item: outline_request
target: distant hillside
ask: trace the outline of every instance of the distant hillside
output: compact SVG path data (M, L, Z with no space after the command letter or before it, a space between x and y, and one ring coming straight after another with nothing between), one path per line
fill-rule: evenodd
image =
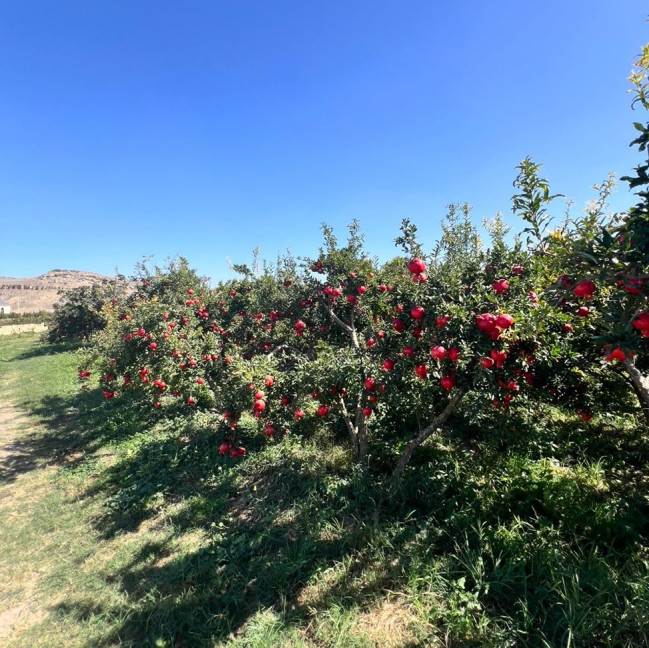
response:
M55 303L60 299L60 291L65 291L83 285L109 282L113 278L93 273L81 271L56 269L38 277L20 278L0 277L0 301L4 301L10 304L13 312L19 313L44 311L52 311Z

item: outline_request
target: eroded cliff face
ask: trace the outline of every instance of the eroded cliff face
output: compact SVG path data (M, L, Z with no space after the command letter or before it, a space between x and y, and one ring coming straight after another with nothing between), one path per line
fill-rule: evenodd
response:
M0 277L0 301L4 301L10 304L13 312L20 313L26 312L51 311L60 298L60 293L79 286L95 283L106 283L112 278L94 273L81 271L56 269L37 277L21 278Z

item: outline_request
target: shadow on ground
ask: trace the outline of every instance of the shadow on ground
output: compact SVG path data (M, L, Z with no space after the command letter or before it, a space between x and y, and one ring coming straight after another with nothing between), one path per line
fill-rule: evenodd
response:
M45 356L52 356L63 352L72 351L81 348L81 344L77 343L60 342L58 343L46 343L35 345L28 350L12 358L11 362L15 362L27 359Z
M139 409L135 403L126 403L120 415L110 422L102 408L101 396L96 390L82 392L72 397L46 397L32 413L35 417L29 418L17 408L12 408L7 417L11 416L11 425L30 428L29 432L21 434L3 447L0 456L0 483L9 483L23 474L44 466L66 466L82 461L84 457L128 434L133 434L147 426L138 416Z
M571 631L570 619L562 617L562 592L550 583L573 570L584 589L577 613L590 614L593 626L582 630L592 635L624 615L623 603L603 605L600 592L609 592L616 601L614 575L593 558L601 555L620 562L649 533L647 501L636 485L645 483L649 450L643 435L594 427L565 426L547 432L550 447L562 436L563 463L600 462L603 471L616 476L607 488L539 459L539 435L491 443L460 435L448 439L447 448L426 448L397 493L380 484L382 477L350 468L337 454L294 439L268 446L251 436L248 457L238 460L218 456L219 437L204 416L161 421L152 429L135 402L126 399L106 404L95 391L68 398L47 398L37 412L45 429L25 441L36 463L53 463L75 471L97 454L115 448L115 461L81 494L104 502L104 516L93 521L98 535L107 540L126 536L155 525L170 531L163 539L143 545L127 562L106 575L106 579L120 588L124 601L110 606L99 604L92 594L70 593L55 611L82 622L97 616L114 618L111 632L96 646L209 646L243 633L257 611L273 608L284 627L306 628L315 615L331 608L370 610L378 598L412 585L415 576L421 589L440 587L440 596L460 596L439 582L456 582L496 617L507 612L525 633L532 630L560 646ZM553 554L538 538L557 537L570 559ZM476 551L483 558L479 579L469 563ZM443 602L430 618L445 624ZM519 529L514 540L497 529ZM179 548L193 534L201 541ZM528 607L514 617L521 600ZM649 611L645 600L637 613ZM605 458L615 452L615 465Z

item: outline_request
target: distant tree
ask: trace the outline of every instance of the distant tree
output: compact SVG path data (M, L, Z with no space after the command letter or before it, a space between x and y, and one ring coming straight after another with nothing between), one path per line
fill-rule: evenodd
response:
M115 279L105 284L96 283L77 287L63 292L60 302L55 305L52 317L46 337L49 342L69 341L73 342L87 340L91 334L104 328L106 324L105 309L112 307L125 297L127 290L127 282L123 276L118 275Z

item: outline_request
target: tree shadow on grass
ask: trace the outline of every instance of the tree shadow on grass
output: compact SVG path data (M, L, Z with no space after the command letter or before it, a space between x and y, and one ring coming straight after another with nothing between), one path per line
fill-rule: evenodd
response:
M71 352L82 348L84 346L80 343L63 342L53 343L48 343L42 340L42 343L32 347L28 350L16 356L9 361L14 362L33 358L60 354L66 352Z
M240 632L259 610L274 608L286 626L304 626L315 610L313 601L301 597L302 590L320 573L356 554L351 566L359 573L378 559L370 554L363 556L366 547L386 532L388 526L398 523L391 515L382 521L379 507L367 498L368 478L359 473L347 479L333 478L325 466L312 464L305 470L303 455L295 447L285 454L279 448L249 460L249 466L241 465L223 471L213 484L186 482L181 496L186 505L164 519L175 531L174 537L142 546L129 562L110 576L119 584L128 601L126 610L101 610L101 614L124 615L124 621L100 644L105 647L126 639L132 645L148 645L162 639L175 646L207 646ZM350 606L368 607L393 579L379 578L366 581L362 592L338 587L337 596L346 599ZM140 502L129 499L133 516L128 520L119 514L98 523L106 537L137 528L146 514ZM196 551L179 552L174 540L197 528L205 533L205 541ZM60 610L75 615L84 614L91 601L65 602ZM398 542L403 542L418 530L413 525ZM171 480L168 491L182 489L179 481ZM119 469L114 477L121 481L125 473Z
M83 623L99 616L114 620L96 646L212 646L243 633L260 610L272 609L284 628L308 629L313 618L334 608L369 610L389 591L405 590L416 576L423 589L439 587L440 596L463 601L473 595L490 615L509 615L527 632L519 601L526 601L536 620L538 634L564 644L570 622L559 615L565 603L562 591L549 583L558 571L571 571L588 584L577 612L592 616L594 627L603 627L627 613L613 574L591 558L601 554L622 562L633 553L633 547L647 536L647 509L640 496L624 501L621 489L615 498L592 483L556 469L551 462L529 462L540 441L534 437L487 443L459 434L451 451L433 446L422 449L397 494L381 485L381 476L355 470L335 459L335 452L290 439L270 446L252 435L245 441L250 454L241 461L218 455L219 440L207 418L199 416L162 420L151 429L135 402L104 403L95 391L73 397L45 399L39 413L48 431L32 438L34 452L71 470L82 469L85 460L119 442L114 461L82 493L104 504L104 513L93 522L99 538L118 541L155 524L168 531L140 544L129 559L106 572L105 580L120 591L119 603L98 601L92 594L70 593L55 611ZM641 470L643 440L599 430L600 442L584 441L578 429L561 428L567 459L599 459L604 447L628 459L630 468ZM442 612L435 612L437 622L451 627L450 636L463 645L462 634ZM570 560L562 564L546 537L558 538ZM472 556L482 558L482 584L472 567ZM594 593L611 592L607 609ZM195 544L182 545L194 533L200 538ZM598 606L607 612L601 621L596 618ZM649 612L649 605L640 601L637 609ZM605 553L616 543L615 553Z
M31 412L39 422L31 430L3 448L4 453L0 457L0 483L10 483L21 475L44 466L66 466L75 465L104 446L146 427L146 422L141 416L141 411L137 403L125 400L118 416L107 412L98 389L80 392L70 397L47 396Z
M121 606L105 608L88 598L68 598L58 610L80 620L96 613L120 619L99 645L139 645L209 646L243 633L258 611L272 608L285 628L307 628L314 616L333 608L368 610L387 592L406 588L415 571L428 587L436 578L432 565L439 564L447 584L462 578L461 593L449 587L442 592L451 599L475 595L486 611L514 616L523 599L538 619L538 634L561 643L569 635L571 620L561 616L564 592L550 581L565 570L586 582L580 612L591 616L594 627L604 626L625 610L612 607L598 621L599 591L612 592L609 603L617 600L615 576L592 559L619 541L621 548L610 556L620 560L647 531L644 510L637 502L624 506L610 505L604 492L541 461L532 472L521 456L465 447L456 455L441 451L428 451L428 463L411 472L397 495L377 485L376 477L359 470L343 470L327 461L326 453L295 442L264 449L251 447L250 455L240 462L218 457L218 443L212 430L198 424L177 422L175 430L148 436L130 447L128 457L110 467L87 493L107 500L107 514L96 522L98 532L107 540L131 533L158 519L174 532L168 537L148 543L107 577L120 588L125 600ZM194 531L203 533L200 547L179 551L177 540ZM559 539L567 557L564 563L543 543L548 535ZM525 529L513 540L498 536L495 528L514 528L523 520ZM472 556L481 556L484 582L479 583L470 562ZM486 542L480 523L493 527Z

